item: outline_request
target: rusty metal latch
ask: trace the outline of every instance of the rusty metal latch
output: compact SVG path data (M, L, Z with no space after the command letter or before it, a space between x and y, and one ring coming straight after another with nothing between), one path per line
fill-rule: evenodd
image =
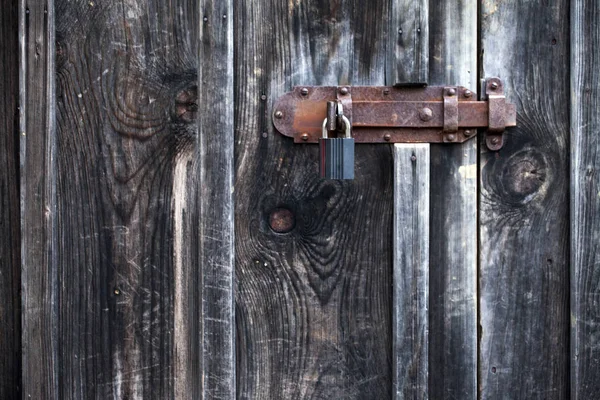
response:
M343 109L343 116L350 122L355 143L461 143L475 136L478 128L487 128L486 143L490 150L499 150L503 145L503 133L506 127L516 126L516 110L514 105L506 102L503 82L497 78L491 78L484 81L484 100L477 100L477 95L467 88L456 86L412 86L376 87L360 86L298 87L280 97L275 104L273 118L275 128L282 134L294 138L295 143L317 143L322 136L323 121L327 120L327 131L341 131L341 117L336 110ZM337 103L341 107L332 107Z

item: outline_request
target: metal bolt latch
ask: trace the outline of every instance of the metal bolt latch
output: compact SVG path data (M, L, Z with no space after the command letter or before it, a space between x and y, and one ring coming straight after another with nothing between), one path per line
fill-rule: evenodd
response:
M486 143L489 149L495 151L503 146L505 128L516 126L516 107L506 101L503 82L497 78L490 78L484 82L481 99L477 100L477 94L470 89L459 86L427 86L423 84L396 85L392 87L348 86L335 87L301 86L280 97L275 104L273 112L273 124L281 134L294 138L295 143L318 143L322 138L322 122L326 120L328 133L342 127L342 113L349 122L354 143L462 143L476 136L478 128L486 130ZM328 107L328 102L333 102L343 108L343 113Z

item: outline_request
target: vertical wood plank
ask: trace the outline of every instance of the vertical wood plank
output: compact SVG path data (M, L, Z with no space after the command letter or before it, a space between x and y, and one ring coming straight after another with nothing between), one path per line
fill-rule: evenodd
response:
M0 355L0 398L10 400L20 398L21 380L20 272L21 267L20 259L19 176L18 132L19 124L18 110L19 78L18 3L11 0L0 1L0 70L3 74L0 78L0 148Z
M435 399L455 398L466 399L477 399L477 165L477 141L473 139L465 143L457 145L431 145L431 180L430 273L430 398ZM477 12L478 2L474 0L453 0L442 2L430 3L429 31L430 39L429 83L439 85L462 85L477 93Z
M271 118L273 101L294 85L383 84L389 17L388 1L379 0L367 3L357 0L333 1L290 1L235 2L236 156L236 277L237 381L240 399L302 399L309 398L390 399L392 394L391 348L392 248L392 213L393 177L390 146L359 145L356 149L356 179L352 181L321 180L318 176L318 146L298 145L273 130Z
M507 2L494 0L482 3L481 15L482 77L497 76L505 81L507 99L517 105L517 128L509 130L505 146L498 152L491 152L482 144L480 156L480 289L481 331L480 348L481 399L526 398L564 399L569 397L569 197L569 17L569 1L561 0L548 3L522 0Z
M387 65L387 84L392 85L399 83L428 83L429 56L429 23L428 19L429 9L429 0L410 1L406 0L393 0L391 10L391 19L389 29L389 55Z
M59 398L58 391L56 301L56 256L54 252L56 221L55 131L54 26L54 4L53 0L19 1L20 77L19 82L20 124L21 246L22 349L22 394L24 398Z
M413 398L424 399L429 398L428 382L429 372L429 194L429 170L430 145L394 145L394 169L395 173L393 249L394 253L393 332L393 399ZM395 0L392 4L389 32L389 38L395 38L394 44L390 43L387 68L387 84L423 82L428 82L429 50L429 0L411 1Z
M583 0L572 0L571 5L571 182L571 355L571 399L578 400L596 398L600 392L600 355L598 351L598 336L600 332L600 316L597 305L599 292L600 250L600 142L598 136L600 129L600 75L598 67L600 63L600 54L597 50L600 46L600 5L597 1Z
M394 292L393 327L394 399L424 399L428 398L429 298L429 218L430 144L395 144L394 150Z
M204 99L215 83L206 72L207 89L198 85L199 33L199 3L193 0L100 2L57 0L56 73L57 80L56 135L57 216L55 249L58 284L56 288L58 336L59 395L39 398L82 399L197 398L223 395L211 382L222 372L203 357L205 348L228 340L212 330L216 323L203 321L228 308L226 303L215 305L210 285L226 287L226 282L214 282L218 268L228 269L225 261L232 252L225 239L231 234L226 225L217 226L224 231L211 234L204 230L231 216L212 214L205 204L212 200L215 210L227 210L227 197L217 198L225 186L231 191L231 182L227 183L226 149L220 143L205 145L213 133L198 129L198 113L206 114L217 131L221 128L225 138L229 125L219 126L213 115L200 110L199 95ZM220 52L208 53L225 38L202 32L207 64L224 62ZM214 30L221 30L223 14L215 8ZM213 151L219 168L209 169ZM224 240L216 252L213 240L221 236ZM230 374L223 382L232 391ZM204 367L212 369L203 381ZM226 74L220 68L214 74ZM221 178L209 176L208 170Z
M231 0L203 0L200 7L203 17L200 33L199 78L201 82L198 100L200 121L199 125L200 175L200 261L202 268L202 373L202 399L234 399L236 391L235 382L234 335L234 227L233 182L234 133L233 40L233 4Z

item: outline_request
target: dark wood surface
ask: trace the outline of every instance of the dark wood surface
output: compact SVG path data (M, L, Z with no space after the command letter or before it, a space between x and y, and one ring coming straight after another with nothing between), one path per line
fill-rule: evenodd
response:
M236 276L237 382L239 399L310 399L333 398L356 399L390 399L392 390L391 341L393 171L390 146L362 145L356 147L356 179L352 181L327 181L318 178L318 145L299 145L274 131L271 120L271 103L294 85L385 84L388 1L342 1L334 3L313 0L300 2L235 2L236 160Z
M596 0L572 0L571 5L571 195L571 387L571 399L576 400L596 398L600 392L600 355L598 351L598 336L600 332L600 313L598 307L600 260L600 140L598 136L600 129L600 73L598 67L600 63L600 54L597 49L600 48L600 6Z
M477 142L475 138L458 145L431 145L430 288L430 399L477 399L477 177ZM430 1L429 28L430 41L429 54L429 83L437 85L462 85L477 93L477 0Z
M544 6L536 2L521 0L511 2L495 1L483 2L481 21L482 77L497 76L504 80L508 99L517 105L517 128L510 130L504 147L498 152L491 152L482 144L480 155L481 192L480 197L480 387L482 399L507 399L526 398L567 399L569 387L569 226L569 36L569 1L559 0Z
M51 3L34 2L23 15L26 46L23 80L26 131L21 140L23 203L23 245L27 250L23 261L24 393L33 398L157 398L233 398L233 216L232 27L230 22L231 3L202 3L207 20L202 28L203 88L198 91L199 11L197 2L183 0L164 3L133 1L118 3L56 0L56 14ZM52 24L56 15L56 42ZM56 132L52 125L56 109ZM213 98L218 91L225 96ZM204 118L197 124L198 113Z
M21 380L20 274L20 232L19 181L18 128L19 124L18 105L19 62L18 55L18 5L15 1L5 0L0 3L0 91L0 167L0 355L0 399L12 400L20 398Z
M54 11L54 2L41 0L33 2L19 2L19 32L21 43L20 86L20 133L19 137L21 216L21 254L22 366L22 398L50 399L59 398L58 390L58 379L59 371L57 361L58 350L57 291L58 287L56 241L57 210L56 203L56 168L57 164L55 126Z

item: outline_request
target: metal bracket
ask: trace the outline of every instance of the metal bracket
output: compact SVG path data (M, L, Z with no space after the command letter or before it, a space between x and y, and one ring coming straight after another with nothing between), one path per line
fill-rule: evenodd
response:
M503 83L499 78L491 78L486 81L484 92L488 101L478 101L476 94L466 88L458 86L421 86L369 87L365 86L317 87L298 87L280 97L275 104L273 115L274 126L281 134L294 138L295 143L317 143L322 133L322 123L327 118L329 122L328 130L335 131L341 124L337 122L338 116L336 104L340 104L344 115L352 124L352 135L357 143L461 143L475 136L478 128L488 128L486 143L491 150L499 150L503 144L503 133L506 127L516 126L516 110L514 105L506 102Z

